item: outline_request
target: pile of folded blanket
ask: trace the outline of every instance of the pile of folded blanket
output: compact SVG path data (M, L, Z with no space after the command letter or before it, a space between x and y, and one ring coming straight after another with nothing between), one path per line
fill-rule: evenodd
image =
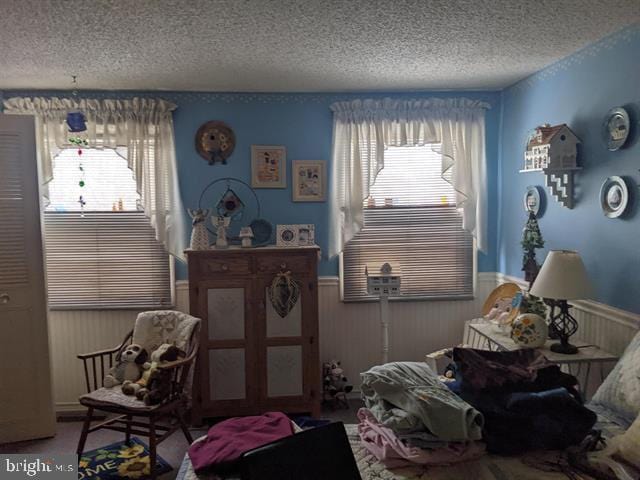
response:
M483 415L448 389L426 364L414 362L397 362L374 367L362 375L362 394L365 405L358 413L360 438L364 446L389 469L413 464L432 465L445 465L476 458L484 452L484 446L476 441L482 438Z
M486 452L512 454L537 449L560 449L577 444L589 433L596 420L596 415L583 406L577 390L575 377L561 372L558 366L549 362L539 351L523 350L511 352L494 352L456 347L453 354L456 376L455 382L443 383L438 375L422 362L396 362L374 367L362 374L362 394L365 405L358 413L360 437L363 445L388 468L417 464L434 465L450 464L476 458Z

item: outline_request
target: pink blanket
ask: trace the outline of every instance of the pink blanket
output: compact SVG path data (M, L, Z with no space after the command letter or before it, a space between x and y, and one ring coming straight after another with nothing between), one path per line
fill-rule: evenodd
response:
M219 423L210 428L205 440L193 444L189 449L188 453L194 469L198 473L206 470L221 473L232 471L236 466L242 454L250 450L293 434L292 424L287 416L279 412L269 412L264 415L232 418Z
M446 465L474 459L480 457L484 452L483 444L476 442L451 442L445 447L434 449L422 449L408 446L401 441L392 430L379 424L375 418L367 408L361 408L358 412L359 424L358 429L362 444L371 453L388 468L396 468L418 464L423 465Z

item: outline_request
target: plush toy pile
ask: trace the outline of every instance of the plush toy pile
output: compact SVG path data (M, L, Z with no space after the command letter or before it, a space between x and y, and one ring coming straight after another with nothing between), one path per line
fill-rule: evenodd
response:
M151 355L151 362L144 362L142 374L136 381L123 381L122 390L126 395L135 395L137 399L142 400L147 405L152 405L159 404L170 395L171 383L171 372L160 368L159 367L184 357L185 353L172 344L161 344Z
M155 405L163 402L171 394L171 372L158 367L178 360L185 357L185 353L174 345L165 343L152 352L150 358L151 362L147 361L149 357L145 349L136 344L128 345L116 358L116 365L112 367L104 380L104 387L109 388L122 384L122 392L127 395L133 395L147 405Z
M328 404L333 407L340 406L348 408L346 395L353 390L353 386L349 384L347 378L343 373L340 362L336 360L332 360L323 364L323 403Z

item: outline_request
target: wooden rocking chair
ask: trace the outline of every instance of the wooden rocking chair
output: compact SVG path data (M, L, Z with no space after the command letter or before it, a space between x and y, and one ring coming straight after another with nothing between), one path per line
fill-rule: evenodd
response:
M199 344L200 320L180 312L166 311L142 312L136 321L136 327L128 334L120 345L111 349L77 355L83 361L87 393L79 398L79 402L88 408L76 454L82 455L88 434L103 428L124 433L128 444L132 434L146 436L149 440L150 464L150 478L156 479L156 446L180 428L190 445L193 441L185 419L185 414L188 409L189 391L191 387L189 373L196 358ZM170 372L171 388L169 396L160 404L148 406L142 401L122 393L120 384L110 388L105 388L103 383L105 375L114 363L114 358L138 337L136 332L142 319L147 321L151 318L173 321L173 326L185 321L190 322L190 334L184 347L186 358L156 367ZM100 423L92 425L94 410L117 414ZM171 343L169 339L163 338L162 342Z

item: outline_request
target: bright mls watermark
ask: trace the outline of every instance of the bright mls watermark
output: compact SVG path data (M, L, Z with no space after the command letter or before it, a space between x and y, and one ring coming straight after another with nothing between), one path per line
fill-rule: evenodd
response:
M0 454L0 480L8 480L33 479L38 480L42 479L47 480L78 480L78 462L77 455L73 454L57 454L53 455L43 454Z

